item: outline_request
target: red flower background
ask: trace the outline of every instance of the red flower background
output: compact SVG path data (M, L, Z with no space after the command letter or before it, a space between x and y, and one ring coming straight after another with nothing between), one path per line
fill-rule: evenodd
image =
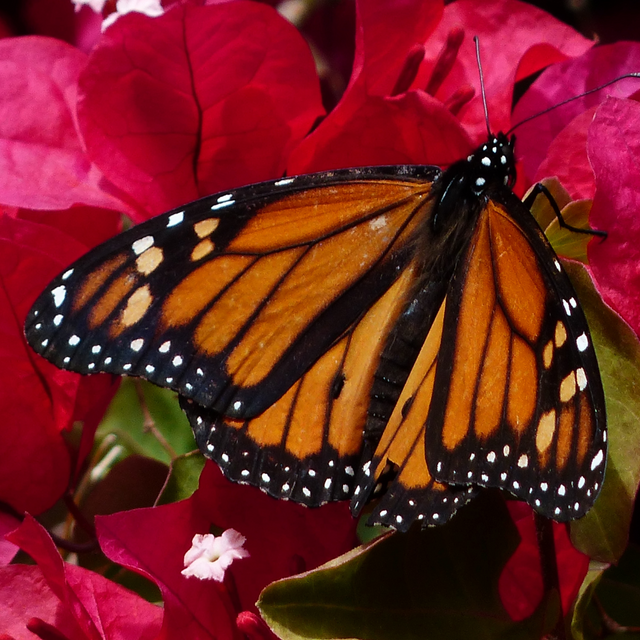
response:
M21 329L28 308L50 279L81 254L120 230L122 213L135 223L201 196L251 182L337 167L402 163L446 165L464 156L487 135L471 36L480 36L489 114L493 130L505 130L530 115L640 67L640 46L632 42L599 46L543 12L515 0L438 2L419 0L395 3L372 0L356 2L354 24L347 4L321 8L306 24L305 34L321 46L317 65L301 33L268 5L243 1L206 5L176 2L158 19L132 13L121 18L101 36L93 29L76 46L46 36L0 39L0 282L0 376L0 499L6 506L0 521L8 542L0 542L0 638L47 637L86 638L261 638L270 634L254 606L262 589L273 581L312 569L354 548L356 527L343 503L313 510L274 501L255 489L229 484L213 465L206 464L196 492L183 501L122 511L107 510L86 528L100 544L99 562L83 563L84 540L66 560L35 516L48 524L62 523L61 507L83 510L80 490L95 458L95 432L118 385L107 376L81 377L60 371L34 354L25 343ZM607 241L589 243L590 272L602 297L636 332L640 331L640 174L640 108L636 100L640 80L628 79L533 120L518 129L519 193L543 177L558 176L572 200L590 199L590 225L608 231ZM505 566L495 568L505 621L521 621L535 614L544 596L531 510L509 505L522 542ZM250 558L234 562L223 584L206 583L181 577L182 558L194 534L213 529L234 528L246 536ZM563 611L568 614L587 573L590 558L573 548L564 526L555 527ZM119 584L116 563L146 577L157 586L136 589L162 599L163 608ZM354 27L355 49L350 79L337 104L332 99L351 54ZM546 70L511 110L516 84L548 66ZM628 485L638 480L637 462ZM24 563L27 553L37 564ZM328 69L319 80L317 68Z

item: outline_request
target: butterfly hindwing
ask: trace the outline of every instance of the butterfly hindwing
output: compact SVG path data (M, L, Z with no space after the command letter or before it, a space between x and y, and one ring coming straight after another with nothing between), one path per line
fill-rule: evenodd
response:
M34 305L26 321L26 336L33 348L60 367L84 373L105 372L138 376L172 389L202 406L239 419L258 415L279 399L332 344L393 284L413 253L412 240L429 213L423 199L439 171L434 167L396 167L337 171L255 185L206 198L143 223L93 250L55 279Z
M463 261L456 270L447 298L442 343L434 382L439 391L431 405L427 417L426 459L435 476L443 482L505 488L544 514L559 521L582 516L592 505L602 483L606 459L606 442L604 398L599 372L586 320L562 266L526 208L510 193L502 192L489 199L478 220L478 226Z
M425 430L425 418L434 395L434 383L437 360L442 338L445 303L443 301L426 338L410 370L394 408L378 443L369 459L364 459L357 477L352 506L354 512L359 513L371 495L382 494L367 523L391 526L402 531L407 530L413 522L418 521L424 525L439 524L445 522L476 493L471 487L457 487L440 483L435 480L424 455ZM418 314L425 309L417 308Z

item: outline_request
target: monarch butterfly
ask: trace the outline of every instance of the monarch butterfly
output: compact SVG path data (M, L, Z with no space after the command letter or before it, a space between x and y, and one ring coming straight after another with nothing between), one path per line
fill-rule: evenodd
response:
M444 172L433 166L395 166L340 170L274 180L207 197L149 220L95 248L54 279L33 305L25 323L27 340L36 351L60 367L86 374L100 371L141 377L177 392L203 454L217 462L229 479L256 485L272 495L312 506L348 498L356 515L373 495L380 496L368 521L406 530L416 520L424 525L443 523L481 487L503 488L558 522L580 517L593 505L602 484L607 452L604 395L588 326L566 273L528 209L511 191L515 180L514 139L500 133Z

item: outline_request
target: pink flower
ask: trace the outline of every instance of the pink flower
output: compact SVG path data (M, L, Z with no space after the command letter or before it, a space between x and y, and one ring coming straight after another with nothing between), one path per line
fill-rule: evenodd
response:
M186 553L184 557L185 568L181 573L188 577L192 576L204 580L215 580L219 582L223 581L226 569L230 566L234 559L241 559L249 556L249 552L242 548L246 538L234 529L227 529L221 535L217 537L212 534L195 534L192 540L192 546Z

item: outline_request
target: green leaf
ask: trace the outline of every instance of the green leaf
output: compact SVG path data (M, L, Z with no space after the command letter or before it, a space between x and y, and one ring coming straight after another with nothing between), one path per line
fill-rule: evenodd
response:
M608 565L595 561L591 561L588 572L582 584L578 595L574 604L571 625L571 633L574 640L585 640L585 628L590 611L593 606L592 601L593 595L601 577Z
M594 559L607 563L616 562L625 550L636 491L640 480L640 362L640 345L634 333L622 319L603 303L584 268L576 263L564 263L565 267L575 288L588 321L600 369L606 400L609 450L605 479L601 493L592 510L583 518L571 524L571 538L574 546Z
M278 635L286 640L333 638L365 638L369 640L390 640L471 638L475 640L503 638L539 638L552 627L559 613L558 597L555 593L541 604L535 615L520 623L514 623L502 606L498 591L498 580L503 567L517 547L519 535L498 492L485 491L445 525L421 531L414 529L405 534L389 533L313 571L273 583L262 592L258 606L265 620Z
M141 397L155 427L177 456L196 449L192 432L187 419L179 406L176 394L169 390L160 388L146 381L124 378L118 392L114 398L98 430L97 437L101 438L110 433L116 434L119 443L126 447L129 452L153 458L166 464L171 463L171 455L155 435L146 427L145 416L141 402Z
M198 487L200 476L206 461L203 455L198 451L194 451L178 457L172 461L170 472L157 504L166 504L179 501L190 497Z
M617 566L613 566L605 572L597 587L596 593L600 604L603 610L616 624L637 629L636 633L625 633L623 637L627 640L635 640L640 639L640 548L632 545L626 550Z

